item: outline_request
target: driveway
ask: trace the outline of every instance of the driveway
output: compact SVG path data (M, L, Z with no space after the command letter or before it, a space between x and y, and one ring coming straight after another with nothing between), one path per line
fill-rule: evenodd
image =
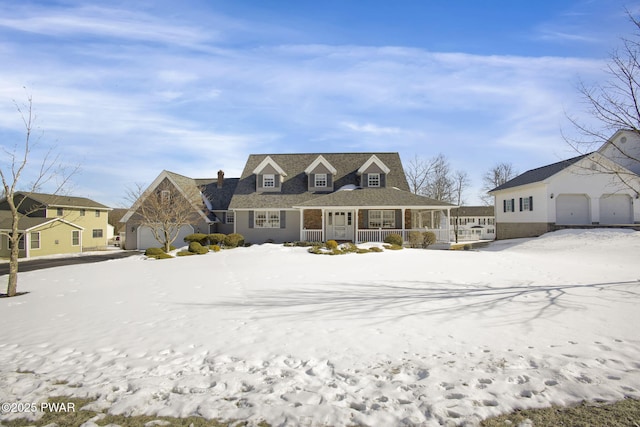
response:
M140 254L142 252L136 251L118 250L120 251L107 251L103 253L61 258L45 258L29 260L21 260L19 263L19 272L24 272L48 268L70 265L76 264L91 263L128 257L134 255ZM0 265L0 276L9 274L9 262L2 262Z

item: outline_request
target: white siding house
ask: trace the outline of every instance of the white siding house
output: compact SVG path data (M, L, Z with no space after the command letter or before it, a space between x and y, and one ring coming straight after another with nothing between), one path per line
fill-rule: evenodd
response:
M598 151L528 171L521 175L494 189L490 193L495 197L496 239L502 239L537 236L552 230L565 227L606 226L632 226L640 223L640 176L603 155L612 153L611 140ZM640 139L623 132L618 132L611 138L616 140L627 134L626 144L636 143L640 147ZM626 166L635 167L639 166L628 161Z

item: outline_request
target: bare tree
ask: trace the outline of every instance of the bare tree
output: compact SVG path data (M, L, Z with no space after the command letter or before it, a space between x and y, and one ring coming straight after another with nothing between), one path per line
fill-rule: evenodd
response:
M625 130L640 138L640 21L627 11L628 16L636 32L633 38L622 38L622 46L612 52L606 71L609 77L604 83L590 86L580 81L578 90L587 106L587 112L597 123L596 127L585 123L574 117L567 117L578 133L578 137L570 137L563 133L564 140L580 154L587 154L596 147L608 141L612 146L612 153L618 163L640 165L640 152L631 144L626 146L615 141L609 141L610 135L619 130ZM637 175L628 173L614 162L598 161L599 157L595 156L592 160L598 163L600 172L616 175L627 186L637 191Z
M458 243L459 221L460 211L460 207L465 203L463 199L463 195L465 191L470 185L470 180L467 173L459 170L455 172L452 181L452 191L454 199L454 203L459 206L456 210L456 216L454 222L454 230L455 242Z
M202 204L202 198L199 188L194 185L178 188L165 178L157 187L144 190L141 185L137 185L135 189L129 191L127 197L133 204L135 211L133 218L139 225L149 227L154 237L162 246L166 253L170 251L171 244L176 240L182 227L198 220L199 216L198 210L195 205Z
M443 154L440 154L432 160L432 172L427 184L425 195L433 199L448 202L452 202L454 199L454 181L452 177L449 162Z
M485 205L489 206L493 204L493 197L486 193L512 179L518 175L518 173L511 163L502 162L495 165L484 174L482 178L482 183L483 183L481 191L480 198Z
M9 272L7 288L7 297L15 296L17 292L20 242L24 240L24 235L19 233L19 223L21 216L21 206L27 197L15 197L16 192L20 190L22 174L29 174L33 180L22 193L31 193L39 191L43 186L47 185L53 188L52 194L59 194L72 175L80 169L76 167L69 171L63 167L58 156L53 154L53 149L48 150L39 164L30 169L29 157L33 148L37 144L32 141L36 117L33 108L33 103L31 95L27 95L27 102L22 106L14 100L16 108L22 120L25 130L25 137L24 142L20 147L17 143L12 147L2 145L3 159L0 163L0 176L2 183L2 192L11 213L11 232L0 232L8 237L10 248Z

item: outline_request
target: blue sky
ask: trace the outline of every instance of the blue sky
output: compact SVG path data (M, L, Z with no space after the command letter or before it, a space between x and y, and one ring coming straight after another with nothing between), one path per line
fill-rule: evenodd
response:
M22 143L25 134L13 101L24 102L28 93L33 96L41 148L54 145L66 163L82 165L70 191L116 208L128 205L124 194L137 183L148 184L164 169L194 177L214 177L220 168L229 177L239 175L249 153L398 151L406 164L415 155L428 158L444 153L454 170L466 170L473 183L464 196L467 204L477 203L482 174L497 162L510 162L521 172L575 155L562 140L561 132L573 133L566 114L590 120L577 90L578 82L603 83L608 56L633 30L624 10L640 11L639 1L597 0L522 1L516 0L405 1L225 1L209 0L161 1L28 1L0 3L0 144L9 149ZM42 150L34 150L32 165L36 165Z

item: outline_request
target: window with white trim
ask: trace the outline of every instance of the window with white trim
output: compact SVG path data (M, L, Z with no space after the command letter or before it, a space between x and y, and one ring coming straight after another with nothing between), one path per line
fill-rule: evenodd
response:
M79 246L80 244L80 231L78 230L72 230L72 246Z
M30 248L33 249L40 249L40 232L31 232L30 235Z
M56 215L58 216L62 216L64 215L64 211L63 208L57 208L56 211Z
M280 228L280 210L263 210L259 211L254 211L254 228Z
M101 211L97 210L95 212L95 217L100 217L100 212Z
M317 187L327 187L327 175L326 173L323 173L319 174L315 174L315 179L314 186Z
M228 211L226 214L226 223L229 224L234 224L235 220L235 212L231 211Z
M92 233L93 238L102 238L103 236L103 230L101 229L94 229L93 228Z
M504 212L514 212L514 200L512 199L508 199L504 200Z
M273 174L264 174L263 177L263 181L262 186L265 188L275 188L275 175Z
M161 202L162 204L166 204L170 202L171 196L171 192L168 190L162 190L161 193Z
M367 176L368 181L367 186L370 187L380 187L380 174L378 173L369 173Z
M395 228L395 210L369 210L368 221L369 228Z

